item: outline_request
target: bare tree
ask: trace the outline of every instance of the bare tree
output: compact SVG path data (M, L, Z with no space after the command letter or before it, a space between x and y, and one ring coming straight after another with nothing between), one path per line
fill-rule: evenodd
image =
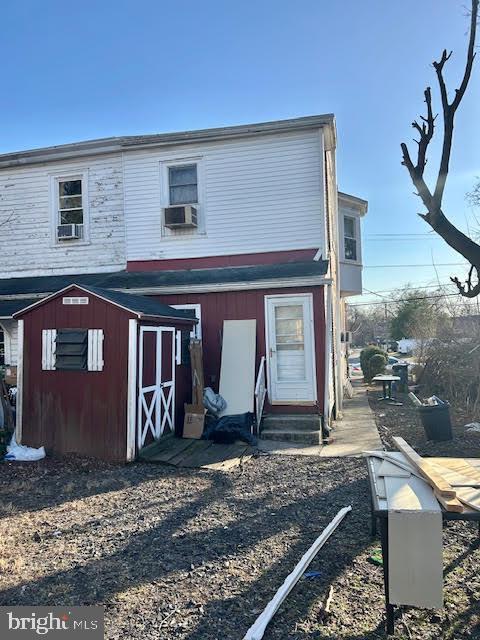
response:
M428 187L424 178L424 172L427 162L427 150L434 135L437 115L433 114L431 88L427 87L424 93L426 108L426 116L420 116L420 121L414 121L411 126L419 133L419 140L415 140L418 146L416 164L412 159L406 143L401 144L403 158L402 163L408 170L413 183L427 211L425 214L419 214L453 249L467 259L471 266L466 281L463 285L457 277L451 278L463 296L472 298L480 294L480 246L451 223L442 210L442 201L448 173L452 146L455 114L464 96L470 79L475 56L475 45L479 0L472 0L468 49L464 73L459 88L455 90L455 96L450 100L443 73L445 65L453 54L444 50L439 60L433 62L440 92L443 116L443 142L438 175L433 189ZM475 271L477 281L475 285L471 282Z

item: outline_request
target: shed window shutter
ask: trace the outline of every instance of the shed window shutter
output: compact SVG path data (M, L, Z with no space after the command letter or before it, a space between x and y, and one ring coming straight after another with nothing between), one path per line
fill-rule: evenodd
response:
M56 370L56 333L57 333L55 329L43 329L42 332L42 370Z
M103 347L104 333L102 329L88 329L88 371L102 371L104 366L103 355Z

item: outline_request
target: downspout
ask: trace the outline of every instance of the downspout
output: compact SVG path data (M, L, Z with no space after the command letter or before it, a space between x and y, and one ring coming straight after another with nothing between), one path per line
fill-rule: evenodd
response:
M330 395L332 367L332 281L326 284L324 289L325 293L324 306L325 304L325 365L324 391L323 414L323 437L327 439L330 431L331 400Z

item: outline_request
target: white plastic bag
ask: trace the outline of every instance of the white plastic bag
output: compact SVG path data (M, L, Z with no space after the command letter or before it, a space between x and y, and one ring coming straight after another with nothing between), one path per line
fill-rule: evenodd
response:
M466 431L473 432L480 432L480 423L476 422L472 422L465 425Z
M4 460L9 461L38 461L46 456L44 447L36 448L29 447L17 444L15 437L13 433L10 443L7 447L7 453L4 457Z

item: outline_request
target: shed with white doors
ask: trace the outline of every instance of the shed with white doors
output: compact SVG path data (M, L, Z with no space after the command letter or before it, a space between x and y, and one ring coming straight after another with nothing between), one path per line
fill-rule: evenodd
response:
M113 461L133 460L140 449L165 434L176 431L176 425L182 425L184 403L190 401L191 391L190 365L181 359L186 357L181 340L188 337L196 320L188 317L188 313L146 297L98 288L73 284L17 312L19 335L17 414L17 440L23 444L36 447L44 445L49 453L64 455L73 453Z

